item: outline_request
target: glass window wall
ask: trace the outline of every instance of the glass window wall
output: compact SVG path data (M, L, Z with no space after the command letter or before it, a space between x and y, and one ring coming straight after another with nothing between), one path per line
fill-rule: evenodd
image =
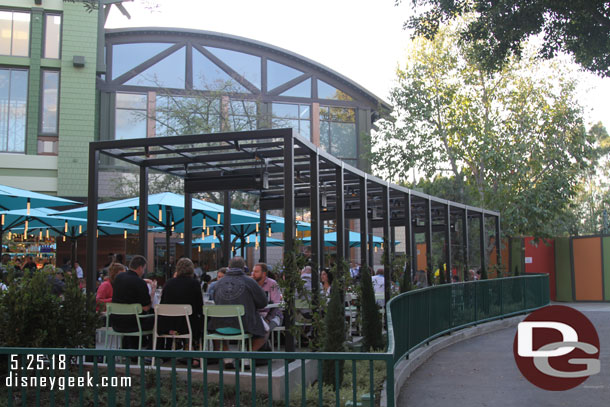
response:
M156 136L175 136L187 134L193 134L219 132L221 127L221 116L220 99L212 97L179 97L173 96L161 95L156 98L155 120L156 130Z
M324 106L320 106L320 144L321 148L333 155L351 164L357 160L358 154L358 139L356 131L355 116L355 109Z
M45 17L45 24L44 49L43 58L58 59L60 58L61 27L61 15L56 15L46 14Z
M348 95L344 92L332 86L321 80L317 80L318 94L318 98L322 99L326 99L348 101L354 100Z
M28 71L15 69L0 69L0 151L7 152L25 152L26 122L28 80Z
M309 140L311 140L311 121L310 114L311 110L309 105L290 104L278 103L272 103L272 128L283 128L290 127L296 129L300 136Z
M116 93L116 99L115 122L115 139L120 140L126 139L143 138L147 136L147 94L125 93Z
M42 99L41 103L42 107L41 133L46 134L57 134L58 114L58 104L59 82L60 75L58 71L42 71Z
M311 78L308 79L289 89L280 94L282 96L300 97L307 98L311 98Z
M251 93L234 79L197 50L193 48L193 88L197 90L204 90L216 92L220 92L224 94L233 93Z
M240 100L231 100L228 106L228 131L239 131L256 130L258 121L258 107L256 101Z
M30 14L26 12L0 11L0 55L21 56L25 57L29 56L30 21Z
M126 44L117 44L112 47L112 80L113 80L146 61L174 44L169 43L130 43Z
M185 54L186 56L185 48L183 47L150 67L125 83L127 85L166 88L185 89Z
M260 57L244 53L221 48L209 47L205 48L225 63L235 71L259 89L261 86L261 61Z
M268 59L267 64L267 89L271 90L303 74L303 72L294 68L276 62Z

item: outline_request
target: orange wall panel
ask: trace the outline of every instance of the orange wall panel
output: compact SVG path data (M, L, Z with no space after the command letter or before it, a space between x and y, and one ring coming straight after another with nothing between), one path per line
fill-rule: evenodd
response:
M531 237L525 237L525 273L544 273L549 274L550 294L552 300L556 300L555 262L555 245L553 239L548 239L545 241L540 240L536 243L535 239Z
M601 245L599 236L590 238L573 238L574 277L575 285L575 301L603 301Z

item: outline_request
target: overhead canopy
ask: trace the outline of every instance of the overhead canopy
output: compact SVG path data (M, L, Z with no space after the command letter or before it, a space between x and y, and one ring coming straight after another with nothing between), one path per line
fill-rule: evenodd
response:
M80 203L78 202L62 198L21 189L7 186L5 185L0 185L0 210L6 211L10 210L27 209L27 205L29 201L30 208L41 208L62 206L78 204Z

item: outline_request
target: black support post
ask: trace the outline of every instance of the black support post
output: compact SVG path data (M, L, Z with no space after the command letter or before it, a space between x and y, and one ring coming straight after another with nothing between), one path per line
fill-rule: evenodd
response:
M464 209L463 218L462 217L463 225L462 231L463 249L463 255L464 266L463 274L464 272L463 280L466 281L470 280L469 269L469 234L468 213L468 209Z
M224 204L223 229L222 250L223 262L223 266L227 267L231 256L231 196L230 191L223 191L224 198L223 202Z
M185 201L184 206L184 237L183 241L184 247L184 255L190 259L192 259L192 197L192 193L185 193L184 198Z
M139 228L139 244L140 254L148 260L148 191L148 168L144 166L140 166L139 206L138 220Z
M413 283L415 260L413 256L414 252L413 247L412 223L411 200L411 193L406 193L404 197L405 199L405 218L404 216L405 224L405 249L407 256L408 264L408 268L404 271L409 273L411 283Z
M359 180L360 216L360 242L361 240L360 251L361 257L360 261L361 267L369 265L369 253L367 244L371 243L368 238L368 224L369 226L368 217L368 184L366 175Z
M312 271L312 287L318 287L319 276L319 272L323 264L320 249L320 223L321 219L320 214L320 195L319 172L319 164L317 152L312 152L310 156L310 191L311 233L311 251ZM314 295L314 305L317 305L317 295ZM317 293L316 289L313 293Z
M284 137L284 220L285 218L284 230L285 254L290 253L294 251L295 228L295 210L294 187L294 139L292 134ZM293 314L295 298L287 298L288 311L285 326L286 324L286 343L285 348L287 352L295 352L295 344L291 329L294 325L294 321L295 315ZM291 292L293 292L296 288L292 282ZM298 269L293 271L298 273Z
M431 205L431 201L428 197L426 200L426 209L425 230L426 252L426 266L427 272L429 277L433 276L432 250L432 224ZM431 283L431 281L428 282Z
M479 216L480 222L480 231L479 235L480 241L480 253L481 275L481 279L487 279L487 275L486 252L486 242L485 219L485 215L481 212Z
M450 213L451 207L449 203L446 205L445 220L445 243L446 249L445 253L446 259L446 282L451 284L452 274L452 258L451 235L451 215ZM444 272L441 269L440 272Z
M267 212L266 210L261 208L260 211L260 225L259 229L260 233L260 262L266 263L267 259Z
M346 259L345 230L345 210L344 187L344 180L343 167L336 167L336 209L335 211L336 219L337 256L337 268L342 267L342 262ZM340 275L345 270L338 271Z
M390 194L389 185L382 186L383 223L383 247L384 269L385 299L385 303L388 303L391 297L391 291L392 277L391 272L392 270L390 262L390 246L391 242L390 231Z
M98 200L98 176L99 152L90 143L89 151L88 186L88 201L87 224L87 256L86 279L86 289L88 293L95 293L97 274L97 230L98 212L97 208Z
M498 271L500 273L503 271L502 266L501 245L500 224L500 216L498 215L499 216L495 216L495 234L496 236L495 241L497 257ZM497 276L502 278L501 274Z

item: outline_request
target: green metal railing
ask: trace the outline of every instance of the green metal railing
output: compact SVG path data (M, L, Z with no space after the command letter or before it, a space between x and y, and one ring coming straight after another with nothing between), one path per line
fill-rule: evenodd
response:
M178 406L224 406L226 401L236 406L376 406L380 391L379 380L385 373L387 406L394 407L394 366L416 348L439 336L468 326L533 310L549 303L548 275L529 275L518 277L443 285L409 292L393 298L387 305L388 349L384 353L264 352L176 351L73 349L0 348L0 366L8 375L1 377L0 405L17 406L86 406ZM344 371L353 376L335 390L322 386L323 361L335 361L335 384L339 384L338 364L344 364ZM209 363L212 358L235 359L236 370L226 370L222 361L216 366ZM249 360L251 365L262 364L253 375L250 371L239 372L241 358ZM192 360L202 358L202 367L193 367ZM149 358L155 356L155 366L150 366ZM178 365L186 358L184 368ZM13 383L6 381L11 376Z
M408 292L393 298L387 305L389 334L388 352L393 354L395 363L399 362L417 348L438 337L466 327L529 312L550 303L548 274L532 274L522 276L440 285Z

